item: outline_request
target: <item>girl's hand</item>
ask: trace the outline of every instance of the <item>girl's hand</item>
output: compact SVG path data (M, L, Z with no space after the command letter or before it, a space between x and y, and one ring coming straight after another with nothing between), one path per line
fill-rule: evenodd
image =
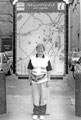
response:
M32 84L31 75L30 77L29 75L29 81L30 87Z
M32 85L32 81L30 81L30 87Z

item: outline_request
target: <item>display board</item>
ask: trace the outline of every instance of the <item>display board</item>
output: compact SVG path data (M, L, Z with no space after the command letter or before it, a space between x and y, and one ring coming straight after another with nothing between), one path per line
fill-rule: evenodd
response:
M65 40L65 32L66 28L65 27L65 23L66 7L64 2L18 2L16 5L16 47L15 45L16 53L16 73L17 75L21 75L23 76L28 75L28 73L27 66L31 55L35 54L36 52L35 48L38 43L43 43L45 47L46 48L45 53L46 54L49 56L52 66L53 69L51 73L51 76L57 76L64 75L65 73Z

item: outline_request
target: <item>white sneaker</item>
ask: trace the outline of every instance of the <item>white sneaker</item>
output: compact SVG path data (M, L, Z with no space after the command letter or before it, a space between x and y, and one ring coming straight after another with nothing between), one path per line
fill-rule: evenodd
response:
M44 120L44 115L40 115L40 120Z
M33 119L35 120L39 117L37 115L33 115Z

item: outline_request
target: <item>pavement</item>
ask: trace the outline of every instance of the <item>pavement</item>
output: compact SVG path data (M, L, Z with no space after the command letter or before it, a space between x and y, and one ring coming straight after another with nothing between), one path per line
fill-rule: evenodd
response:
M81 117L76 116L75 113L75 94L74 89L75 91L75 82L73 78L72 77L71 72L67 75L63 77L65 78L61 79L55 79L51 80L50 85L50 86L47 92L48 92L47 112L45 118L45 120L81 120ZM31 85L30 87L28 79L19 79L14 74L10 76L6 76L6 104L7 110L6 114L4 114L0 115L0 120L32 120L32 106L31 89Z

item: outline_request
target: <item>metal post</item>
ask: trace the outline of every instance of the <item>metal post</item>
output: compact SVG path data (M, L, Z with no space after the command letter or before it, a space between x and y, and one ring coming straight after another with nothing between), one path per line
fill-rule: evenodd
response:
M13 73L15 73L15 62L16 64L15 59L15 32L16 34L15 26L15 22L16 24L15 19L15 5L13 5Z
M68 4L66 4L66 21L65 19L66 26L66 38L65 36L66 42L65 41L66 46L65 44L66 57L66 61L65 59L66 64L65 62L66 68L66 74L68 74Z

